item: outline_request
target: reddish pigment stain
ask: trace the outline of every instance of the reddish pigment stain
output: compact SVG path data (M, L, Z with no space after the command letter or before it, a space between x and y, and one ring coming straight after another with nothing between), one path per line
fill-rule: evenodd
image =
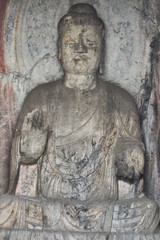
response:
M13 87L8 83L9 84L4 84L4 85L3 87L3 82L0 82L0 111L5 112L10 111L14 111L15 101L15 96Z
M5 60L4 45L4 32L5 26L4 28L5 20L6 10L7 8L8 0L0 0L0 72L4 74L6 73Z

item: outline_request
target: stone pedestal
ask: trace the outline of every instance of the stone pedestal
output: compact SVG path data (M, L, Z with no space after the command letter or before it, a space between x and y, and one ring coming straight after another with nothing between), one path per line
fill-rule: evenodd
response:
M48 231L28 230L3 230L3 228L0 232L0 239L3 240L30 240L159 240L160 235L158 234L160 233L150 234L127 234L119 233L121 234L97 233L91 233L73 232L69 232L65 231L61 232L52 231Z

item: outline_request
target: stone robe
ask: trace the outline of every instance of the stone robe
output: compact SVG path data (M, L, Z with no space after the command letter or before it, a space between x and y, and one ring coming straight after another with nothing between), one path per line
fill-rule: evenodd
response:
M120 151L119 148L126 149L134 146L143 152L143 145L141 141L141 133L137 111L134 103L130 96L126 91L115 85L98 80L96 88L88 91L76 89L67 88L62 80L45 84L39 86L30 92L24 103L17 125L14 137L11 156L11 172L9 193L13 193L16 187L20 163L23 158L20 153L19 144L20 146L21 128L24 120L27 115L36 109L42 112L43 116L43 126L48 126L48 137L45 149L40 158L36 159L38 172L37 199L10 196L1 198L3 205L0 211L0 226L23 229L30 228L50 230L84 231L95 232L110 232L112 227L113 232L119 227L122 232L127 220L119 226L119 215L113 212L119 211L119 205L115 207L118 196L118 180L116 176L116 162ZM128 222L127 231L135 231L137 224L143 217L143 212L148 200L137 200L140 207L140 211L134 211L127 216L133 220ZM133 206L134 199L132 199L129 204L131 208L137 208L137 203ZM155 211L149 226L153 223L153 219L157 216ZM3 212L8 214L3 222ZM133 164L140 164L133 159ZM154 228L157 223L158 219L154 224ZM140 231L145 227L141 226ZM8 211L4 210L8 207Z

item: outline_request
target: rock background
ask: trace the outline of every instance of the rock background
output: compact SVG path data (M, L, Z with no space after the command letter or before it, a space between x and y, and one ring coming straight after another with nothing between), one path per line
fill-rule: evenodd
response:
M9 153L16 121L25 98L29 91L40 84L61 78L63 74L60 64L57 58L57 25L61 17L67 13L69 6L76 3L82 2L91 4L97 9L97 13L105 23L106 29L105 64L105 70L102 77L107 81L112 81L126 89L133 97L138 107L140 119L143 130L143 137L146 147L145 189L146 193L160 204L160 136L159 132L160 128L160 105L159 96L160 62L159 58L160 48L160 0L84 0L9 0L0 0L0 157L0 194L6 193L8 188L9 168ZM27 171L34 172L33 168Z

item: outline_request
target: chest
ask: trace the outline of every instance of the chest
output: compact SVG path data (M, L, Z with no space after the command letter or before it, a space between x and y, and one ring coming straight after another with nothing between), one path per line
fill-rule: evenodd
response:
M96 94L92 92L84 92L73 90L75 91L62 91L59 95L57 103L56 117L55 130L55 134L57 138L63 136L67 136L72 134L73 133L78 134L80 137L84 131L90 132L98 123L101 115L102 118L102 111L100 111L101 107L100 99L99 98L99 94Z

